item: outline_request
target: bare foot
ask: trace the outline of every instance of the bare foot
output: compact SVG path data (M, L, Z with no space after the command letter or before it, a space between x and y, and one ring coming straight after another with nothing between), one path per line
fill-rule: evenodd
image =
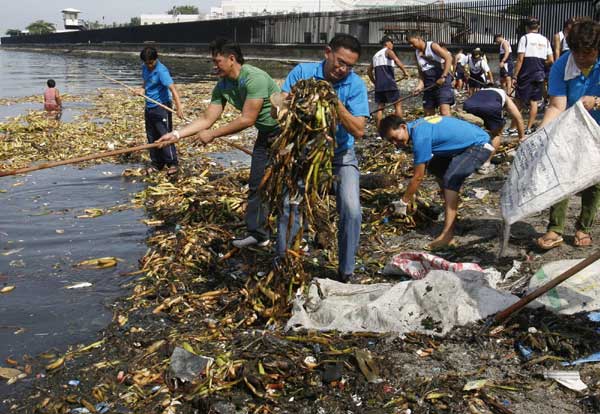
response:
M457 243L455 239L451 236L440 236L426 246L426 250L432 250L430 251L442 249L450 247L455 247Z

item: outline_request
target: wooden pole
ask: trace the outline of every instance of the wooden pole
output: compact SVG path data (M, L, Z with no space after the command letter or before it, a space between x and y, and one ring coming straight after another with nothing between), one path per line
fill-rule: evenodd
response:
M92 154L84 156L53 162L44 163L33 166L18 169L6 170L0 170L0 177L20 174L43 169L52 168L58 166L78 163L90 160L120 155L153 148L158 148L160 144L155 143L151 144L146 144L138 146Z
M386 105L381 108L375 110L370 112L370 116L376 113L384 110L387 108L394 106L398 103L402 102L406 100L417 96L424 92L433 88L437 86L435 83L423 89L417 93L411 93L411 94L401 98L392 103Z
M139 94L136 89L131 87L123 82L105 75L102 71L98 71L100 75L109 80L120 85L133 92L143 97L147 100L176 115L176 111L169 107L143 94ZM252 156L252 151L230 141L223 137L216 137L221 141L226 144L247 154L248 155ZM181 118L186 122L191 122L190 120L184 117L185 118Z
M554 279L522 298L517 302L495 315L495 322L501 322L510 316L510 315L519 310L537 298L563 282L593 263L600 259L600 249L593 254L570 268Z

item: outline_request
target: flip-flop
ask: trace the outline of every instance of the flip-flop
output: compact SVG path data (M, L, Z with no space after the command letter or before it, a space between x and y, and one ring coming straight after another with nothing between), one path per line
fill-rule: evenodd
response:
M576 234L574 240L574 245L577 247L587 247L591 246L593 241L591 235L583 233L586 235L582 237L578 237ZM584 241L588 240L589 240L589 244L583 244Z
M544 250L550 250L558 246L563 243L563 239L560 235L556 238L550 238L545 235L537 239L536 243L538 247Z
M178 169L177 166L171 166L166 170L166 174L169 175L173 175L178 173Z

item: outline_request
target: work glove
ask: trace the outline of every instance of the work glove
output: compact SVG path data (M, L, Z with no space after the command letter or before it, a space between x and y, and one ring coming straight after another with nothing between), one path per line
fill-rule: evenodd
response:
M392 202L393 209L393 213L398 216L406 216L407 214L408 203L404 202L401 198L400 200Z

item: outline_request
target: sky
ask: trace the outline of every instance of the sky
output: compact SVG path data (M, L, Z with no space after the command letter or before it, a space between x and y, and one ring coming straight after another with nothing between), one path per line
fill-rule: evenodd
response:
M0 36L4 36L7 29L18 29L23 30L30 23L37 20L44 20L55 24L58 29L63 29L62 15L60 11L66 8L75 8L82 11L80 18L89 21L99 21L108 24L129 22L131 17L139 16L143 14L154 13L163 13L177 5L193 5L198 7L201 12L208 12L211 6L220 6L221 0L87 0L21 0L17 1L7 0L0 0L1 9L0 18Z

